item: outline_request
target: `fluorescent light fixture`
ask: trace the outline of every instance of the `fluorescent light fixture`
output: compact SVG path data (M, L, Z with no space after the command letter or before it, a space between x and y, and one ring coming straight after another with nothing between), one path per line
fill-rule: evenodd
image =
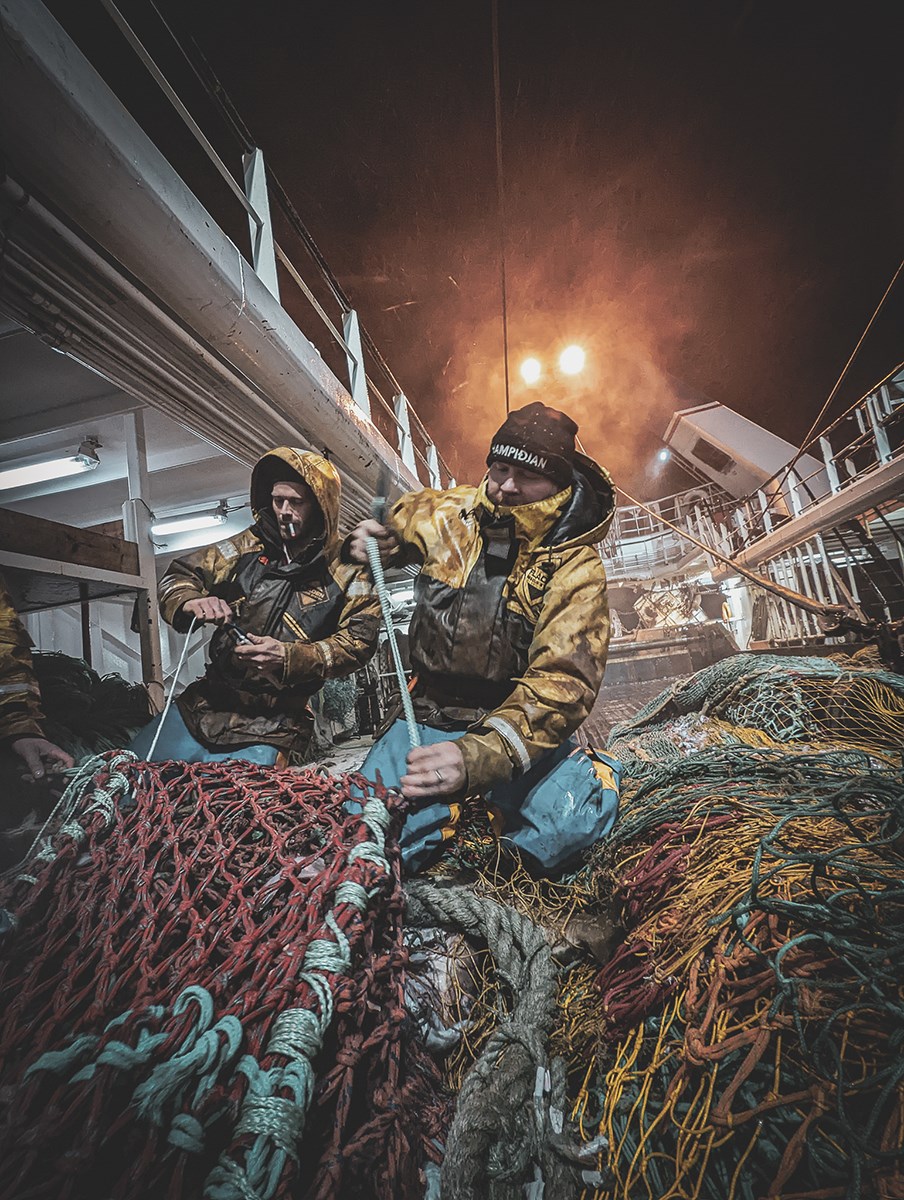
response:
M152 534L161 536L211 528L223 523L226 519L225 512L217 511L191 514L164 519L153 524L151 528Z
M76 454L17 465L0 466L0 490L14 489L80 474L97 468L100 460L96 452L98 443L89 437L82 442Z

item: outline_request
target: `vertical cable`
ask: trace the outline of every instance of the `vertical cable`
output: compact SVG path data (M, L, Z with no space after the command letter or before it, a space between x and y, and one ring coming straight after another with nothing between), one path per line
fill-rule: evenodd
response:
M172 703L181 672L186 656L191 636L197 623L197 617L192 617L191 623L185 636L180 655L163 711L162 712L149 749L145 761L152 761L155 750Z
M510 399L506 268L506 222L504 176L503 171L500 69L498 15L498 0L492 0L492 37L495 125L496 168L497 180L497 207L499 239L500 278L501 290L505 401L506 415L510 410Z
M842 370L833 388L800 444L799 448L791 461L784 469L784 473L778 481L777 490L780 492L794 467L807 450L822 418L826 414L860 349L886 302L904 268L904 259L899 265L870 319Z
M420 745L420 734L410 693L408 689L405 671L392 619L391 603L386 585L378 544L375 537L371 536L366 539L366 548L372 576L380 606L385 630L391 653L404 714L408 730L410 745L412 749Z

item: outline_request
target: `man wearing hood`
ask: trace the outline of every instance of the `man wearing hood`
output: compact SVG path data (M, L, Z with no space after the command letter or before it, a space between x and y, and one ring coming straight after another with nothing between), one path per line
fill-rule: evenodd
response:
M454 830L464 795L484 794L506 839L543 870L555 870L611 829L617 814L618 762L579 747L571 736L592 709L602 681L609 638L605 572L595 545L605 536L614 512L614 490L607 472L575 449L576 424L565 414L537 402L511 414L492 440L486 477L480 486L407 493L392 507L386 525L364 521L350 538L347 554L357 562L366 562L366 538L376 536L383 561L391 566L420 561L409 639L415 712L421 726L422 746L409 751L405 723L398 720L374 747L361 771L372 779L378 770L386 786L398 786L414 803L400 840L409 871L427 865Z
M244 532L173 561L158 588L161 614L177 631L187 633L193 621L220 624L210 643L210 661L204 676L190 685L175 702L154 750L154 759L201 761L238 758L270 765L279 760L295 765L308 761L314 728L308 702L327 679L349 675L365 664L377 648L380 607L364 572L337 559L340 479L335 467L320 455L283 446L264 455L253 469L250 492L255 524ZM142 757L150 751L158 722L154 722L137 736L131 748Z

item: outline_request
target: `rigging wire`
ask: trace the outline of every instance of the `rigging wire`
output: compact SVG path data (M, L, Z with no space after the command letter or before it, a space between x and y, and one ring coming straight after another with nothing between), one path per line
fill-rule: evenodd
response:
M833 388L813 422L791 461L784 469L784 473L778 483L776 489L780 491L797 462L812 443L813 436L825 414L831 405L837 393L871 328L889 296L904 268L904 259L899 264L881 299L843 368Z
M510 410L510 398L506 259L506 217L502 141L501 95L498 16L498 0L492 0L492 42L494 97L497 204L503 344L503 357L506 415Z
M186 35L192 51L188 51L176 31L164 16L155 0L148 1L244 154L252 153L257 143L193 34ZM282 185L268 165L267 172L268 186L289 224L316 265L332 296L344 313L352 310L355 306L328 264L326 259ZM404 389L397 379L375 341L359 319L359 333L363 344L379 367L396 394L404 393ZM409 416L427 441L434 441L415 410L409 408ZM451 479L453 474L437 447L439 461Z

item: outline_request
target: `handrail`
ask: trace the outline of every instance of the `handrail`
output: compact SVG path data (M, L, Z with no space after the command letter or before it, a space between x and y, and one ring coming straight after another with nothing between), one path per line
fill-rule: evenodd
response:
M274 247L278 259L289 272L291 276L306 297L338 344L349 355L353 357L352 351L343 337L291 261L278 243L274 241Z
M263 222L232 174L168 82L132 28L112 0L100 0L100 2L179 115L246 212L260 229Z
M862 408L872 396L876 395L891 380L904 371L904 360L873 386L823 430L812 437L799 448L798 458L818 445L821 440L825 439L845 421L850 419L856 411ZM738 505L751 500L758 491L768 488L770 484L776 482L789 467L785 464L766 480L753 492L739 499ZM848 449L847 445L843 450L838 451L833 457L833 461L844 455L844 450ZM860 433L860 438L866 438L865 445L870 441L868 432Z
M264 223L233 174L215 149L113 0L100 0L101 4L175 110L207 157L259 231L263 229ZM202 72L154 1L149 0L151 7L193 72L216 104L244 153L250 153L255 145L248 130L194 39L192 43L203 66ZM293 232L299 237L344 316L354 307L303 223L290 199L274 176L268 175L268 186L286 215ZM331 336L352 362L357 356L282 247L273 239L273 247L277 258L312 307ZM362 345L398 394L405 392L369 333L359 321L359 332ZM445 471L447 480L453 478L453 473L417 412L408 402L409 423L435 451L438 465ZM365 377L373 394L391 419L400 449L403 430L392 405L387 402L364 369ZM428 460L417 446L413 445L414 454L427 466Z

